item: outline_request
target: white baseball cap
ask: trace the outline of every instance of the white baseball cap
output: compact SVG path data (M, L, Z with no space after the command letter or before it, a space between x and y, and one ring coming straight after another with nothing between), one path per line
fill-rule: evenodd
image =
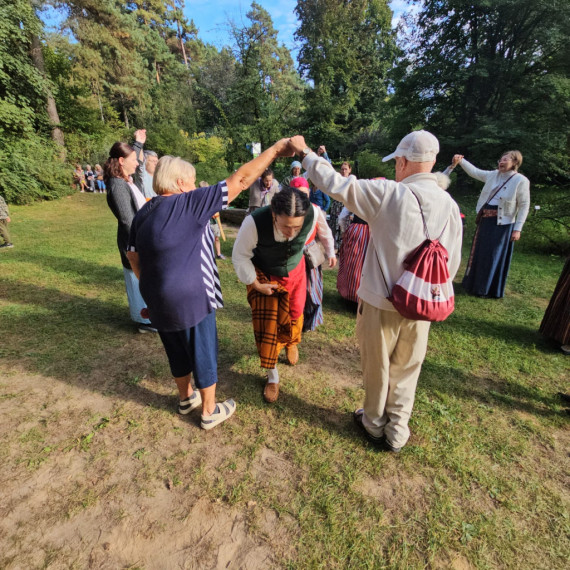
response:
M419 130L406 135L400 142L396 150L391 154L383 158L382 161L385 162L396 157L404 157L413 162L427 162L434 161L439 151L439 143L437 138L432 134L427 131Z

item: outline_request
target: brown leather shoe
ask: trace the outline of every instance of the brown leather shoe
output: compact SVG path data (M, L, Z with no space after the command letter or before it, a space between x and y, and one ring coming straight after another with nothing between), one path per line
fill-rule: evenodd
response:
M299 354L297 345L292 345L294 346L288 347L286 349L286 354L289 364L293 366L297 364L299 360Z
M279 393L279 383L271 383L267 382L264 389L263 395L266 402L270 403L274 403L278 399Z

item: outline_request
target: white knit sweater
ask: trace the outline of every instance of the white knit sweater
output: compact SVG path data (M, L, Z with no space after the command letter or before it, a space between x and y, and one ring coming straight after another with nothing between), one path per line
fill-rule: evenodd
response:
M497 225L506 225L514 223L513 231L521 231L529 212L530 202L530 182L524 175L511 171L502 173L498 170L488 171L480 170L463 158L459 164L466 173L473 178L484 182L484 186L477 203L476 209L477 213L492 196L493 190L502 184L508 182L497 195L493 203L498 205L497 220Z

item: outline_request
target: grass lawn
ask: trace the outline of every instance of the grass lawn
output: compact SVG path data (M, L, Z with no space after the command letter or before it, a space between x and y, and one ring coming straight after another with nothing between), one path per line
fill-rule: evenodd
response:
M351 413L362 401L358 347L354 336L355 316L342 304L335 287L336 271L325 271L325 324L302 340L299 366L280 365L283 392L275 406L262 401L263 375L258 363L244 287L238 282L229 260L219 263L226 307L218 312L220 347L220 397L234 397L239 405L235 417L210 433L199 429L199 412L180 418L174 413L177 400L164 353L157 335L139 335L130 321L116 241L116 224L102 195L78 194L62 200L11 209L14 249L0 252L0 477L0 568L290 568L357 569L404 568L565 568L569 550L569 416L556 392L569 390L569 359L538 334L539 324L564 263L561 257L534 254L523 245L516 247L505 299L487 300L465 296L457 285L456 311L446 322L432 325L428 352L419 381L409 443L398 456L375 452L354 429ZM463 254L466 259L471 235L468 230ZM223 252L230 257L232 241L223 244Z

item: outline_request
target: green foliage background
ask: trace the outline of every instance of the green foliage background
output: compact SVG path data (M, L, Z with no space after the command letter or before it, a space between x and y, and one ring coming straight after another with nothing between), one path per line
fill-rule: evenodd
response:
M531 219L536 228L544 220L545 243L567 243L568 211L570 106L570 44L566 39L570 23L570 3L553 0L477 0L468 4L457 0L423 0L408 14L404 25L392 26L393 13L388 0L298 0L294 9L300 23L294 36L299 46L297 68L288 49L281 43L269 12L253 1L241 25L229 22L227 44L221 50L203 41L193 22L183 17L184 0L49 0L16 0L0 3L0 191L12 204L56 198L73 192L72 173L75 163L103 164L114 141L130 141L135 128L147 128L147 147L163 154L179 155L195 163L199 178L214 182L251 157L246 144L256 141L265 148L277 139L300 131L313 148L324 143L335 164L350 159L359 177L393 176L392 167L379 159L393 150L399 139L412 129L425 128L437 134L441 144L439 169L443 169L456 151L464 154L480 168L493 168L501 152L514 147L526 156L522 170L531 180L537 204L544 186L557 187L561 192L560 203L546 206ZM42 21L46 7L57 10L61 27L56 34L47 31ZM477 193L470 179L458 172L454 189L461 194ZM288 160L275 166L277 177L287 170ZM64 148L57 144L56 126L63 132ZM30 55L39 44L40 63Z

